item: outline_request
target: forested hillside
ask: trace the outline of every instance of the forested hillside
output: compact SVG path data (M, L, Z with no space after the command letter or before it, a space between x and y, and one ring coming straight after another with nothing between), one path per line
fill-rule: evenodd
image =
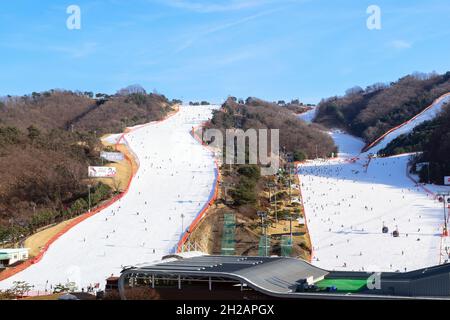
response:
M363 138L368 144L392 128L408 120L430 105L435 99L446 93L450 92L450 71L442 75L434 74L417 74L406 76L391 84L375 84L364 89L357 87L348 90L343 97L334 97L321 101L318 107L318 111L314 121L328 127L335 127L343 129L352 134ZM424 162L430 162L430 167L423 166L420 172L421 180L425 182L429 179L435 183L442 184L444 175L450 175L450 111L447 106L439 117L431 121L427 121L416 127L411 133L403 135L392 141L382 150L378 152L378 156L389 156L409 152L424 152L413 159L415 163Z
M443 176L450 176L450 105L435 119L424 123L416 127L411 133L400 136L387 145L387 147L379 152L379 156L387 156L399 154L407 152L419 152L419 154L413 158L412 168L414 173L416 167L414 164L422 163L423 165L417 167L421 182L431 182L437 184L443 184Z
M32 125L41 129L48 130L57 128L64 129L67 123L78 116L87 112L95 106L96 101L83 94L77 94L65 91L50 91L41 93L34 93L30 95L15 97L7 97L3 98L0 106L0 125L5 126L13 126L23 131Z
M354 135L361 137L367 142L371 142L388 130L404 122L423 110L441 95L450 91L450 71L443 75L431 74L415 74L404 77L388 85L384 84L375 84L364 89L357 87L348 90L343 97L332 97L322 101L319 105L315 122L331 127L341 128Z
M414 128L412 132L408 134L403 134L389 143L386 147L378 152L378 156L389 156L401 154L406 153L416 152L420 152L424 150L430 142L431 137L439 125L439 119L433 119L435 120L425 122L421 124Z
M101 95L101 99L92 99L92 93L76 93L68 91L60 91L54 90L41 93L34 93L30 96L12 97L4 98L0 105L0 125L7 126L13 126L19 129L24 130L33 125L41 129L68 129L80 132L93 132L102 133L121 132L126 127L161 119L170 111L172 103L162 95L155 94L122 89L114 96Z
M389 144L386 148L380 151L380 155L392 155L407 152L422 152L413 158L413 164L423 163L423 166L417 166L419 175L422 182L431 182L437 184L443 184L443 176L450 176L450 109L448 106L435 120L426 122L415 128L415 130L409 134L400 136ZM414 172L415 167L414 164L412 167Z
M111 96L101 94L99 99L94 99L92 93L79 93L55 90L18 97L5 97L0 104L0 241L12 241L31 233L38 228L73 216L85 212L88 207L88 183L92 184L92 206L109 197L113 191L108 186L87 180L87 166L102 164L99 156L102 146L99 139L101 134L121 132L125 127L161 119L171 110L172 104L162 95L148 94L142 89L137 90L133 87L128 87Z
M238 103L235 98L230 98L223 104L221 109L214 112L210 127L222 130L232 128L237 128L245 130L252 128L257 129L263 128L270 129L279 129L280 142L280 146L283 150L293 153L295 160L302 160L317 157L329 157L332 153L336 153L337 149L331 137L320 130L320 126L316 124L307 124L296 117L291 110L273 103L266 102L260 99L250 98L244 103Z

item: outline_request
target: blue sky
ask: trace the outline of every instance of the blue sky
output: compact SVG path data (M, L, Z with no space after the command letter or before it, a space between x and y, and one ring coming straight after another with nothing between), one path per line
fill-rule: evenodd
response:
M450 70L450 4L448 0L257 0L74 0L70 1L50 0L17 0L0 2L0 95L23 94L55 88L112 93L124 86L139 83L150 91L155 89L171 98L190 100L204 99L219 102L230 94L239 97L255 96L270 100L298 98L306 102L317 102L322 98L343 93L346 89L355 85L365 86L377 82L388 82L415 71L443 73ZM382 30L367 30L367 7L374 4L382 9ZM68 30L66 8L73 3L81 8L81 30Z

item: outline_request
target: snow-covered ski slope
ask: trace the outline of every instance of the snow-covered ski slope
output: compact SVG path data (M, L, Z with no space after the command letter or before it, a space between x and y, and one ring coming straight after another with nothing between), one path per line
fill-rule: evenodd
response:
M0 288L9 288L14 281L22 280L34 285L36 290L50 289L50 285L72 281L76 282L79 288L98 283L103 287L106 278L112 274L118 275L122 266L154 261L171 252L179 240L182 227L187 228L207 201L214 186L215 170L213 155L190 135L191 128L200 124L211 117L213 109L219 106L182 106L177 114L164 121L144 126L125 135L125 140L139 159L140 166L127 194L119 201L71 229L53 244L40 262L0 283ZM182 222L181 214L185 214Z
M312 122L316 115L317 111L317 107L315 105L312 109L299 115L298 117L304 121L307 122Z
M321 267L338 270L403 271L438 264L443 218L442 205L418 187L405 175L407 156L373 160L367 173L360 162L353 163L340 159L329 161L313 161L300 166L300 176L308 225L314 250L313 263ZM401 237L395 238L390 234L398 227ZM383 221L390 231L386 234L382 233Z
M442 245L442 228L444 217L443 206L406 175L409 155L404 155L386 158L373 158L366 171L367 154L377 152L372 149L363 154L359 154L364 144L360 139L338 131L330 133L340 150L338 159L309 161L298 166L307 221L313 247L312 263L320 267L334 270L377 271L405 271L438 264L442 259L441 255ZM446 98L400 128L394 131L376 146L378 150L401 134L426 120L431 119L440 111ZM392 232L398 228L400 235L397 239L392 236ZM383 224L390 229L388 233L382 233ZM446 188L433 186L431 190L441 190Z
M394 140L401 135L410 133L415 127L426 121L434 119L450 101L450 94L442 96L436 100L433 104L426 109L415 117L398 127L392 129L369 146L370 148L366 151L369 153L377 154L377 152L385 148L390 142Z

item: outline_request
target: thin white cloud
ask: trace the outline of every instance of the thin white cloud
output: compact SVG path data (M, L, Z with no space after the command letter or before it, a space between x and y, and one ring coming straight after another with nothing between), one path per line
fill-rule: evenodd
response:
M66 54L73 58L81 58L86 57L94 53L97 49L97 43L91 42L87 42L78 46L72 47L74 46L51 46L47 48L51 51L58 52Z
M197 41L202 38L221 31L234 27L241 25L261 17L264 16L269 15L277 11L284 9L285 8L278 8L276 9L268 10L260 12L256 14L248 16L238 20L226 23L209 28L199 32L191 36L186 40L185 40L183 44L176 49L175 53L178 53L190 47Z
M175 8L198 12L201 13L207 13L218 12L233 11L252 8L258 7L269 3L273 3L275 0L237 0L217 1L214 3L210 0L203 1L199 0L194 1L190 0L166 0L161 2L167 5Z
M40 44L38 45L32 42L27 41L19 39L20 40L0 42L0 47L17 50L41 53L59 53L67 55L72 58L81 58L86 57L96 52L98 48L98 44L95 42L86 42L78 44L70 45L50 45L52 44L44 45Z
M389 44L392 48L400 50L408 49L412 48L412 43L405 40L393 40L395 41L391 41Z

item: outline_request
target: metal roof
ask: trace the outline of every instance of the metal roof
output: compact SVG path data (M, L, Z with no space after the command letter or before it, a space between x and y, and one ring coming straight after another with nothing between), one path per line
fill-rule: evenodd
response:
M124 271L136 273L155 274L185 275L196 276L224 276L238 280L253 285L264 291L280 293L287 293L295 290L298 281L311 278L315 281L320 280L330 272L313 266L305 261L291 258L269 257L256 257L222 256L206 255L190 258L177 260L177 261L164 262L153 265L129 269Z
M408 272L386 272L382 273L382 280L409 280L409 281L413 280L422 279L433 276L437 275L446 274L450 274L450 264L446 263L448 264L444 264L425 268Z
M119 282L119 289L122 299L126 299L124 292L125 279L128 275L132 277L144 275L148 275L175 277L213 277L235 280L272 297L282 298L331 299L351 299L355 300L364 299L392 299L396 300L411 299L450 299L447 295L436 297L431 294L426 296L415 296L387 295L376 290L372 291L368 290L360 293L318 292L295 292L298 281L312 277L314 282L318 281L325 277L338 278L366 278L371 274L364 272L327 271L316 267L305 261L292 258L280 257L210 256L206 255L184 258L180 255L172 255L168 260L149 265L141 265L123 269ZM450 275L450 264L446 264L403 273L381 273L381 282L386 281L402 282L406 281L411 282L417 279L424 279L436 275Z

